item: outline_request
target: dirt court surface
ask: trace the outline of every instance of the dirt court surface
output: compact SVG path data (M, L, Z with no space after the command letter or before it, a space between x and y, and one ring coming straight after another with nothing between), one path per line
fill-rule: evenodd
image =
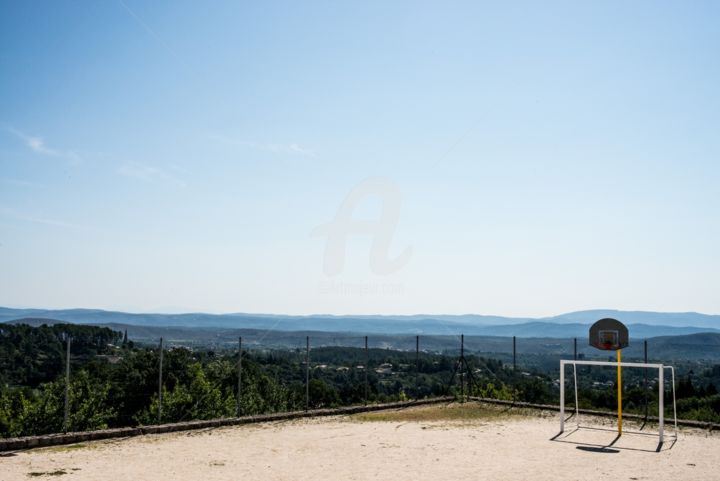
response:
M683 480L720 480L720 434L694 430L681 430L678 442L673 442L671 426L666 441L658 453L658 437L647 434L624 434L618 441L612 424L583 419L584 428L576 430L572 419L566 426L566 433L558 437L558 415L528 411L512 411L470 403L463 405L422 407L347 416L262 424L140 437L0 454L0 480L56 479L63 480L295 480L443 480Z

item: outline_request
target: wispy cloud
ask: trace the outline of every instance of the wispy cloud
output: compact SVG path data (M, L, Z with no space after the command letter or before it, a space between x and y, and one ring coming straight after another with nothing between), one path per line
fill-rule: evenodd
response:
M127 177L132 178L146 182L166 182L174 184L180 187L184 187L187 185L185 181L168 172L168 171L159 167L135 162L129 162L121 165L116 172L120 175Z
M250 148L256 150L282 154L286 154L297 155L314 158L317 158L317 154L313 151L296 143L285 144L269 143L259 143L242 140L222 135L213 134L209 136L210 139L223 144L240 146Z
M38 183L19 179L7 178L0 178L0 183L21 187L30 187L28 188L42 187L42 185Z
M147 34L153 38L172 56L179 61L184 63L181 57L172 49L170 47L143 19L122 0L118 0L119 4L123 7L130 16L141 28L145 30Z
M65 150L65 151L52 148L47 145L42 137L29 135L17 129L10 127L5 127L5 130L11 133L21 140L26 146L34 152L41 155L53 157L62 158L68 161L73 165L76 165L82 162L80 155L73 151Z
M0 214L1 216L21 221L57 227L72 228L81 228L80 226L60 220L34 216L23 213L15 209L6 207L0 207Z
M315 158L317 155L312 151L306 148L304 148L298 145L293 143L288 146L288 147L291 152Z

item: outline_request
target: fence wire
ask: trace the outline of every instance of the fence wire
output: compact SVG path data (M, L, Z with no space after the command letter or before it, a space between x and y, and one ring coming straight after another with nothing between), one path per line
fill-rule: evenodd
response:
M406 335L342 335L327 333L294 333L258 330L246 332L234 342L220 337L216 342L202 343L185 339L168 339L139 343L115 334L109 339L87 339L80 334L60 336L61 349L50 356L50 368L56 375L36 384L34 394L6 384L0 394L5 411L15 418L30 419L27 424L5 429L0 421L1 436L81 430L240 416L244 415L418 399L450 394L463 398L471 396L541 403L555 403L553 387L559 359L586 356L589 351L572 339L554 340L468 336ZM649 393L655 388L642 378L629 378L629 410L658 403ZM580 407L594 407L590 399L582 399L590 390L606 386L612 379L579 371ZM22 412L24 399L32 395L39 396L41 407L31 413ZM12 361L0 359L0 366L8 366Z

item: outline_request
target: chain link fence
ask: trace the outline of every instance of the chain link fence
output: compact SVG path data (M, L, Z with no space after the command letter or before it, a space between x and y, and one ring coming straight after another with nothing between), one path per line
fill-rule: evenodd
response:
M548 340L538 347L537 341L523 353L525 338L492 338L473 336L357 335L257 332L238 337L237 341L198 344L181 339L160 339L156 344L135 342L108 330L101 337L91 331L65 332L53 326L53 350L43 359L0 359L2 369L21 369L26 362L31 386L4 384L0 397L0 428L3 437L166 423L421 399L450 395L462 401L473 397L556 405L558 394L558 360L585 357L588 353L574 339ZM602 374L581 372L579 378L580 408L612 407L611 372L606 379ZM628 411L652 411L654 385L641 375L628 379ZM31 366L43 365L44 376L37 376Z

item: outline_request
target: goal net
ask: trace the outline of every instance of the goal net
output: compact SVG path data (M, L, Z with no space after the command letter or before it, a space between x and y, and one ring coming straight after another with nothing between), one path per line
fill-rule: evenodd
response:
M675 375L673 367L655 363L646 363L620 362L620 368L639 368L657 370L658 376L658 420L659 440L661 444L664 440L664 394L665 370L670 369L672 377L672 389L675 436L677 438L677 420L675 396ZM564 432L565 418L565 372L568 365L573 365L573 371L575 402L575 416L577 421L579 415L578 400L577 366L583 365L587 366L618 367L618 362L600 361L576 360L560 360L560 433Z

